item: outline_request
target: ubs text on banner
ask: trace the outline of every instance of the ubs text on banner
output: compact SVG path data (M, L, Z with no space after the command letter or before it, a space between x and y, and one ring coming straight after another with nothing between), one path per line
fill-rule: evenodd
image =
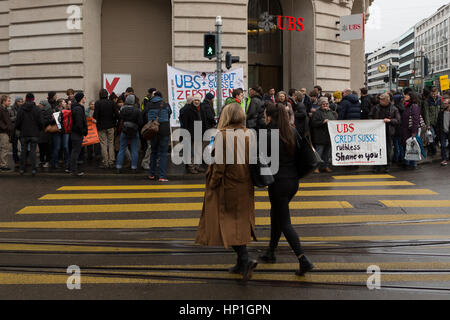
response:
M100 142L99 140L98 133L96 125L93 121L93 118L86 118L88 129L88 134L83 140L82 147L87 146L99 143Z
M167 65L168 88L169 103L172 109L171 122L171 127L179 127L179 111L186 103L187 97L200 94L203 100L208 93L212 93L217 98L217 89L216 72L194 72L171 67L172 66ZM232 70L222 73L222 93L223 100L231 96L233 90L239 88L245 89L244 76L243 68ZM217 111L216 99L214 101L214 107Z
M378 165L387 165L386 135L386 126L383 120L358 120L356 121L329 121L328 126L332 147L332 162L333 166L350 166L367 165L371 166Z

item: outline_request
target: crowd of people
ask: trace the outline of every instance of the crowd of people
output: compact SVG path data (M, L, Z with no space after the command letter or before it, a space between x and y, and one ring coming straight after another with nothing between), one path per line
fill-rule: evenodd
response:
M24 97L16 97L13 104L9 96L2 96L0 103L0 171L10 171L7 159L11 149L15 166L21 175L25 173L28 161L34 176L38 171L38 167L64 171L79 176L83 175L83 162L98 160L100 168L113 169L118 173L124 172L124 163L129 161L132 172L137 172L140 163L142 168L149 171L148 177L152 180L167 181L167 159L170 143L170 119L172 112L170 105L164 101L163 93L152 87L141 103L131 87L119 96L104 89L100 90L98 100L87 103L83 93L68 89L66 98L59 98L55 92L48 92L48 98L36 104L34 96L31 92ZM431 156L436 154L440 145L443 166L447 166L450 111L449 107L450 95L440 95L437 88L425 89L421 95L408 88L401 92L388 92L376 95L369 95L366 88L362 88L359 93L350 89L324 94L320 85L308 93L306 88L278 92L272 87L265 94L261 86L252 86L245 98L243 89L234 89L232 96L225 100L224 106L234 103L240 104L246 117L245 124L248 129L265 129L264 111L272 104L285 106L290 125L303 135L310 138L323 161L314 173L331 172L331 144L327 123L331 120L349 120L382 119L386 124L386 142L388 153L388 165L384 167L373 167L375 172L388 172L393 161L407 169L417 168L417 162L404 160L406 139L419 134L419 128L432 136L424 141ZM199 94L190 97L179 113L180 126L190 132L193 141L195 121L201 122L203 132L217 126L218 119L214 107L214 95L210 93L203 97ZM89 116L96 125L100 143L83 148L83 140L88 130L86 120ZM158 121L160 126L158 134L148 142L141 136L141 128L154 119ZM204 165L186 164L187 173L198 174L207 171ZM39 166L36 158L39 153Z

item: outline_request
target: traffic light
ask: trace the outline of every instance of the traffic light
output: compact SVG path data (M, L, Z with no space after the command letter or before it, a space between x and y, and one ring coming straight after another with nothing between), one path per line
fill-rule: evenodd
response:
M429 60L426 56L424 59L424 76L427 76L429 73L429 66L428 68L429 62Z
M397 69L396 67L392 67L392 74L391 76L393 80L397 78Z
M226 55L226 67L229 71L230 68L231 70L232 64L237 63L240 61L240 57L238 56L231 56L233 55L229 52L227 52Z
M384 80L385 83L388 83L389 81L389 76L385 76L383 80Z
M216 57L216 34L212 33L209 33L204 35L204 57L210 59L210 60L215 57Z

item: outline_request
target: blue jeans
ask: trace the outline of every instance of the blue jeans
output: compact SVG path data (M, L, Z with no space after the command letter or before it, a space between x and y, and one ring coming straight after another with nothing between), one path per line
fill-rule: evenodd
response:
M52 167L58 167L59 155L62 146L64 153L64 159L66 167L67 168L69 167L70 159L69 144L70 134L53 134L52 141L53 146L51 163Z
M394 148L394 155L393 160L397 162L399 162L403 161L404 157L404 148L402 144L402 138L400 137L395 137L393 138Z
M123 164L125 153L128 147L128 142L130 141L131 150L132 164L131 168L133 169L137 169L138 164L139 152L138 148L139 140L139 136L137 133L136 136L131 139L127 138L126 134L125 133L121 133L120 138L120 149L117 157L116 168L120 170L123 166Z
M331 145L316 145L315 147L317 152L320 156L323 161L322 168L328 168L331 155Z
M159 159L160 178L166 178L167 158L169 142L170 136L159 136L159 135L151 140L151 147L150 166L150 170L149 172L150 176L155 176L156 169L157 165L157 160Z
M448 133L446 133L442 132L441 137L441 153L442 161L448 161L447 150L450 150L450 132ZM447 139L448 141L448 146L447 143Z

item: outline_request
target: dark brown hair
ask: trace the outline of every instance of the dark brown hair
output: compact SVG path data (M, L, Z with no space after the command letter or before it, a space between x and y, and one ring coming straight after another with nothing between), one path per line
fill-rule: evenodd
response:
M271 117L271 122L276 125L280 132L280 140L284 143L289 154L293 157L295 150L295 137L291 126L289 121L289 117L284 104L279 103L277 104L268 104L265 111L266 112L266 116Z

